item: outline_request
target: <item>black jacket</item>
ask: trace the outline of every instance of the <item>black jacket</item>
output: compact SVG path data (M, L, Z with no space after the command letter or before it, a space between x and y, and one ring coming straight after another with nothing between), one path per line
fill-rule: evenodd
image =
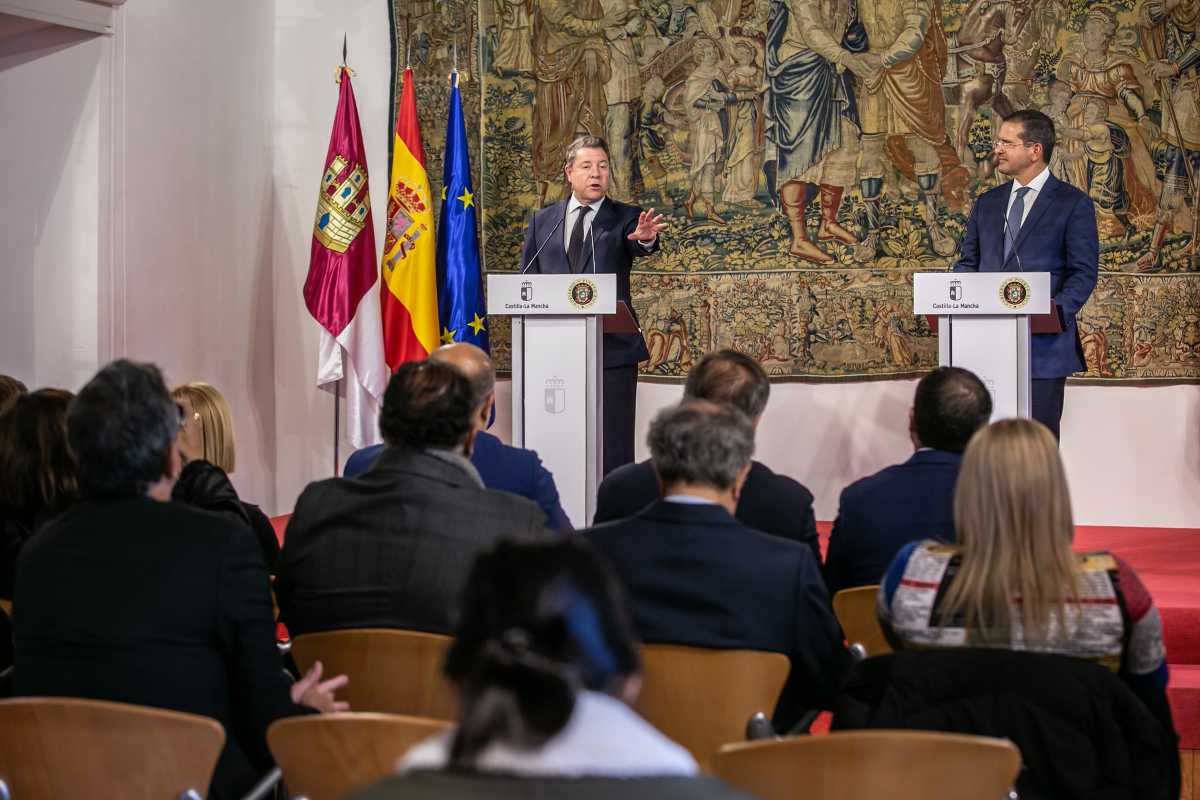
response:
M929 539L954 542L953 497L962 457L959 453L928 449L916 452L906 462L890 466L849 486L842 492L825 559L825 577L831 595L845 588L878 583L898 551L909 542Z
M776 711L776 728L789 728L806 708L828 707L849 663L838 624L832 612L817 562L804 546L747 528L724 509L714 505L689 505L658 501L630 518L597 526L583 532L591 545L609 560L626 589L636 628L643 641L712 648L764 650L788 655L793 666Z
M474 558L502 538L545 536L545 514L530 500L480 487L463 468L431 454L407 448L385 447L371 469L356 478L334 478L311 483L300 495L286 532L275 587L280 616L293 636L308 632L347 628L386 627L450 634L455 624L459 599Z
M939 651L905 652L871 658L856 665L835 711L833 729L913 729L975 734L1011 739L1021 752L1023 765L1016 787L1022 800L1171 800L1180 796L1180 765L1175 734L1167 711L1166 725L1110 671L1090 662L1063 656L1001 650L956 649Z
M264 731L273 720L303 712L289 697L290 685L275 645L268 577L258 547L243 527L213 514L143 497L98 502L83 501L43 528L25 547L18 563L13 619L16 647L15 686L17 695L92 698L146 705L209 716L224 725L227 740L212 783L214 796L239 796L272 766Z
M172 501L221 514L246 526L253 532L262 552L269 573L274 574L279 554L279 542L270 521L258 506L241 501L227 474L220 468L204 460L194 459L184 466L172 491Z
M812 493L797 481L774 472L755 460L743 487L736 512L737 519L749 528L805 544L812 552L818 565L822 562L814 514ZM659 486L652 462L647 461L623 466L606 475L599 487L594 525L631 516L660 498Z

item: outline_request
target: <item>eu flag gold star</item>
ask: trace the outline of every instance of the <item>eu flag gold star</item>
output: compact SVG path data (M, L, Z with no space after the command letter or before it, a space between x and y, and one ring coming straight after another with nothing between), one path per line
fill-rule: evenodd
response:
M485 318L482 318L476 313L473 320L468 325L476 335L480 334L485 326Z
M463 194L455 198L459 200L463 203L463 208L465 209L473 205L473 199L474 195L470 192L468 188L464 187Z
M447 190L446 186L442 185L444 186L441 189L441 200L444 202L447 196Z
M444 327L440 339L445 344L450 344L454 343L455 331L449 329Z

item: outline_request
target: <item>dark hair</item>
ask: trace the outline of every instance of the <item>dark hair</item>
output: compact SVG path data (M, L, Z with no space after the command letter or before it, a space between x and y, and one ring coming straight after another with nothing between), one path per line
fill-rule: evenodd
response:
M0 375L0 414L8 409L15 401L20 396L26 394L28 390L25 384L16 378L6 375Z
M973 434L989 422L993 407L991 397L987 388L973 372L956 367L940 367L923 377L918 384L914 400L914 428L921 445L952 452L963 452Z
M143 494L164 475L170 450L178 434L180 418L179 411L168 391L160 371L155 365L120 359L107 364L81 389L68 410L68 433L70 446L77 460L81 492L87 497L132 496Z
M475 409L472 403L472 390L469 381L454 367L436 360L404 363L392 377L386 390L379 420L380 433L388 446L406 446L418 449L451 449L462 443L471 428L471 416Z
M564 159L564 166L571 166L577 156L579 151L583 149L599 149L604 152L606 159L612 160L607 143L603 138L591 135L581 135L572 141L568 146Z
M610 691L641 668L637 647L617 580L602 559L580 538L543 543L521 543L504 540L474 561L461 602L461 619L445 662L444 674L460 688L459 724L451 747L451 765L468 766L495 740L523 750L541 746L566 726L574 708L576 693L582 689Z
M737 408L753 420L762 414L769 398L770 384L767 375L757 361L743 353L728 348L706 354L689 372L684 387L684 397L729 404Z
M664 486L682 482L726 489L734 484L740 471L750 462L754 449L754 430L750 419L738 409L730 405L700 400L685 400L679 404L662 409L651 422L647 439L654 467Z
M1053 122L1047 115L1040 111L1032 109L1022 109L1014 112L1008 116L1003 118L1003 122L1013 122L1021 124L1022 128L1021 139L1027 144L1039 144L1042 148L1042 162L1049 165L1056 141L1055 131Z
M34 514L45 512L55 513L68 507L78 496L77 468L67 442L67 411L73 395L67 391L56 389L44 389L19 396L11 407L0 416L0 503L11 509Z

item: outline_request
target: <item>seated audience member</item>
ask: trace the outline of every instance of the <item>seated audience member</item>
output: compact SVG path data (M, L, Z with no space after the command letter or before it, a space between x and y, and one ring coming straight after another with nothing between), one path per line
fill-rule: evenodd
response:
M902 545L924 539L954 542L953 506L954 490L963 451L972 435L989 421L993 407L988 389L972 372L954 367L941 367L920 379L909 415L909 433L916 451L908 460L853 483L842 492L825 559L825 576L830 595L849 587L876 584Z
M25 384L19 380L7 375L0 374L0 413L4 412L15 402L18 397L27 393L27 388Z
M1071 548L1074 531L1069 492L1055 437L1042 424L1026 419L1006 419L978 431L965 451L953 505L958 544L912 543L902 548L885 574L878 595L878 610L883 629L895 648L990 647L1047 652L1093 660L1114 670L1159 717L1166 708L1167 668L1160 615L1138 575L1123 560L1107 552L1076 554Z
M16 397L8 410L0 415L0 599L12 600L17 558L26 541L41 527L75 502L78 495L77 470L69 448L67 434L67 413L72 393L57 389L43 389Z
M453 768L524 775L607 776L696 775L697 764L685 749L666 738L629 707L640 689L639 655L615 578L600 558L580 540L576 539L537 544L501 543L475 560L462 601L462 615L444 670L459 692L459 719L456 727L415 746L400 763L400 770Z
M380 430L386 445L370 470L356 478L334 478L311 483L299 497L284 540L275 587L281 618L293 635L340 628L385 627L449 633L467 573L475 556L504 536L545 536L544 515L534 503L507 493L486 489L469 459L474 441L476 411L469 382L458 370L437 360L402 364L389 383L380 416Z
M732 515L751 467L755 431L749 417L731 406L695 399L662 410L651 424L647 442L665 497L626 519L599 525L583 534L610 561L628 593L637 632L644 641L714 648L742 648L788 654L793 667L776 712L776 730L790 728L806 709L827 708L849 662L816 559L805 545L752 530Z
M760 462L753 461L739 498L735 514L738 520L748 527L799 542L809 547L819 564L821 559L811 492L795 480L775 473ZM690 370L684 388L684 399L696 399L729 404L743 412L757 429L768 401L770 386L766 373L756 361L743 353L727 349L707 354ZM660 486L650 460L624 465L606 476L599 487L594 525L633 515L661 497Z
M24 548L17 567L14 622L16 651L15 686L17 695L93 698L166 708L215 718L224 728L227 740L212 781L211 797L239 797L273 765L264 734L275 719L302 713L305 706L327 711L344 709L332 692L346 682L344 676L322 683L320 665L292 686L284 672L275 645L268 579L258 549L243 528L219 516L168 502L173 481L181 468L176 439L180 418L156 366L120 360L105 366L79 393L68 411L68 442L77 461L81 500L46 526Z
M224 396L214 387L206 383L196 382L175 387L170 393L180 408L183 420L179 435L179 447L184 466L172 492L172 500L218 513L223 513L248 525L256 536L269 572L274 573L280 545L270 520L258 506L241 500L228 477L233 474L236 463L232 412Z
M454 343L439 348L432 353L430 358L458 369L471 383L474 410L472 422L476 430L473 450L470 459L487 488L508 492L535 501L545 512L548 527L562 532L574 529L560 504L558 491L553 476L542 464L536 452L504 444L498 437L486 432L495 404L495 374L491 360L484 351L470 343ZM347 460L343 477L354 477L368 470L383 449L383 445L374 445L357 451Z

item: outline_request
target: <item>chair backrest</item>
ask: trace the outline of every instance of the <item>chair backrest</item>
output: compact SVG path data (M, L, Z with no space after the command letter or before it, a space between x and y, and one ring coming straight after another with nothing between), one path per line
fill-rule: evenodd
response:
M294 717L276 721L268 728L267 739L272 754L283 771L283 779L291 795L316 800L337 800L381 780L393 772L399 758L413 745L449 727L450 722L407 716L372 713L343 713L326 715Z
M442 635L392 629L349 629L300 635L293 640L292 653L298 667L305 672L317 660L322 661L325 675L347 674L349 684L339 692L339 698L350 702L350 710L402 714L433 719L454 720L457 715L454 689L442 674L442 666L452 638Z
M879 587L878 584L845 589L838 591L833 598L833 609L849 644L860 644L865 648L867 657L891 653L892 649L888 643L879 623L876 607L876 600Z
M727 745L714 758L715 775L763 800L790 800L801 797L812 800L999 800L1007 797L1020 768L1020 754L1010 741L987 737L914 731L878 731L847 732Z
M747 723L756 712L771 716L790 669L790 661L783 654L745 650L720 650L671 645L644 645L642 649L643 667L643 686L635 709L646 719L666 735L690 751L704 770L713 756L723 744L745 740Z
M196 798L206 797L212 773L226 738L222 726L217 721L196 715L107 701L54 698L21 698L0 700L0 779L6 783L13 799L67 797L79 800L122 797L173 800L193 790Z

